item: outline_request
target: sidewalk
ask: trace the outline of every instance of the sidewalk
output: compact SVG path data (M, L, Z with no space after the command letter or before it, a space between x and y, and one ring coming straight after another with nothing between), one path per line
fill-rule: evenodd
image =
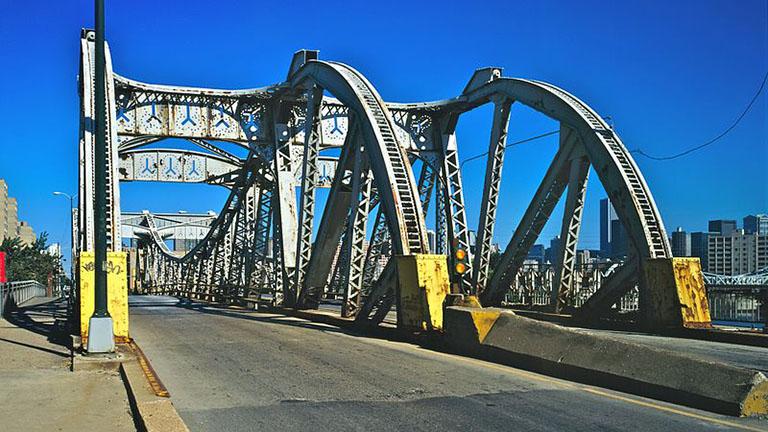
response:
M90 431L95 430L136 431L125 387L118 371L80 371L70 372L70 352L67 335L56 331L55 318L64 319L65 303L60 301L31 305L12 313L4 320L0 320L0 431Z

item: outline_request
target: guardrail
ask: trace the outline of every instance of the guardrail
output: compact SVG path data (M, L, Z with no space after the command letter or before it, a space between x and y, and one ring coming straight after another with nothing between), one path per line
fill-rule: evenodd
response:
M712 321L724 321L748 323L766 323L766 307L762 304L768 301L768 285L762 283L756 284L753 277L749 279L743 276L729 277L705 274L705 282ZM546 308L552 306L552 291L555 280L555 267L549 264L528 264L523 266L515 278L506 294L504 305L515 308ZM620 263L597 263L577 265L574 270L574 286L567 299L567 305L574 308L580 307L595 292L599 289L604 279L619 267ZM637 310L639 298L637 287L633 287L620 301L619 310L625 312ZM758 275L767 273L767 269ZM743 285L748 282L752 285Z
M46 296L47 290L45 285L33 280L27 281L18 281L14 282L0 283L0 319L4 316L7 308L9 304L17 305L21 305L35 297Z
M766 323L765 307L762 303L768 301L768 286L763 289L708 289L708 296L710 311L713 320L718 321L724 321L748 323Z

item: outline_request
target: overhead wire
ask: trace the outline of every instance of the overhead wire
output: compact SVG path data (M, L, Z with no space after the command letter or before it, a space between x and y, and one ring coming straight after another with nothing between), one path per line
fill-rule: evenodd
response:
M687 155L709 146L717 142L731 132L742 120L754 105L764 90L768 81L768 72L766 72L758 89L746 107L729 127L719 134L706 142L683 151L676 154L665 156L655 156L647 153L639 147L629 151L631 153L640 155L652 160L663 161L676 159ZM505 151L514 146L533 141L553 135L559 132L559 129L511 143L506 146ZM466 159L460 163L459 169L462 170L464 165L468 162L487 156L490 153L487 151Z
M629 151L631 152L645 157L652 160L661 161L671 160L679 158L699 150L715 143L732 131L741 121L751 109L763 91L768 80L768 73L767 71L758 89L746 107L731 125L715 137L704 143L690 148L679 153L667 156L654 156L647 153L639 148Z

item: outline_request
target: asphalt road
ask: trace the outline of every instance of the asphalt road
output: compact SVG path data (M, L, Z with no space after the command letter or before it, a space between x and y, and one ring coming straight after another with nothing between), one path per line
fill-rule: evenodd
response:
M170 392L175 406L192 431L361 430L460 431L521 430L552 431L638 430L649 431L768 430L768 420L732 418L557 379L504 366L425 349L413 344L358 336L334 327L274 314L237 311L197 305L178 305L175 299L160 297L131 297L131 331Z

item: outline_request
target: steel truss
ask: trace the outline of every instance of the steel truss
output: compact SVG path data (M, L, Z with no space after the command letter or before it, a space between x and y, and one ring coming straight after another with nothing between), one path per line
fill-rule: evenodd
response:
M108 166L109 233L111 250L121 249L118 181L187 181L191 173L165 178L152 170L173 168L172 157L187 171L196 170L198 160L213 168L194 180L229 188L229 197L204 239L182 257L167 248L149 213L144 216L148 234L137 251L141 290L229 303L252 298L288 307L317 308L326 299L341 300L342 315L375 324L389 314L397 294L397 271L392 256L425 253L445 254L453 270L457 248L470 253L465 272L451 274L454 292L478 294L484 305L499 305L518 282L525 258L564 192L566 196L561 231L563 246L554 267L548 303L556 312L575 307L596 315L607 314L634 288L643 294L642 260L672 256L661 218L642 174L618 136L591 108L570 94L545 82L502 77L501 68L478 69L458 97L444 101L405 104L384 102L370 82L350 65L318 60L317 51L299 51L294 55L285 82L250 90L195 89L142 83L114 74L107 49L109 115ZM561 123L559 149L494 269L490 260L499 203L503 198L501 184L512 105L526 105ZM575 271L575 260L589 170L594 168L629 236L631 261L601 276L601 288L576 302L577 284L586 277ZM460 115L487 103L494 106L475 251L471 247L456 128ZM81 35L81 74L80 191L77 250L92 250L93 224L92 76L93 38L89 29ZM185 138L204 153L145 148L167 138ZM434 201L434 244L429 246L426 219ZM330 187L323 211L317 209L317 189ZM231 151L233 145L248 156Z

